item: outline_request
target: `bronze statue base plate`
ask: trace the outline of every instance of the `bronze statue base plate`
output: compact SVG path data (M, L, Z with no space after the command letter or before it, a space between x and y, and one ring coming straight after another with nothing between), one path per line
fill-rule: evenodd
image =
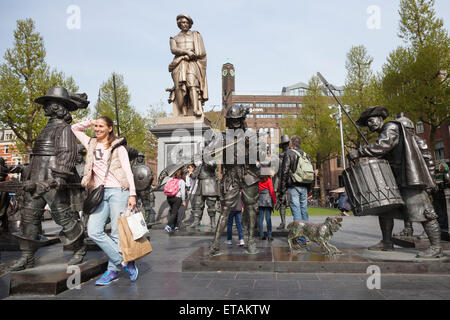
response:
M67 261L72 257L72 252L64 252L61 243L54 246L43 248L37 251L35 265L33 268L23 270L23 271L9 273L11 278L10 285L10 295L56 295L64 291L69 290L68 285L68 281L69 277L75 278L73 268L68 269ZM105 255L100 252L93 251L87 253L82 264L78 265L80 272L80 283L86 282L102 273L106 270L108 261ZM10 253L8 257L2 257L3 264L0 265L0 272L4 271L20 257L19 251L17 254ZM74 283L74 281L69 281L69 285Z
M9 296L11 279L11 273L9 272L4 271L0 271L0 300L8 297Z
M418 250L397 249L393 252L375 252L363 248L343 249L339 248L343 253L339 255L331 256L323 255L318 247L310 247L303 252L291 253L288 247L271 247L257 248L260 252L255 255L245 254L245 248L237 247L228 247L222 246L220 254L212 257L208 256L208 248L203 247L198 249L182 262L182 272L206 272L219 271L236 272L240 271L253 272L303 273L357 273L366 274L368 266L375 265L380 267L382 273L393 273L420 274L424 273L437 274L450 274L450 256L448 251L444 258L429 260L415 258Z
M184 227L178 231L174 232L169 235L173 236L204 236L213 237L215 233L215 229L211 230L210 226L206 225L207 226L203 226L196 228L188 228ZM286 238L288 234L288 230L274 230L271 235L275 238ZM237 231L233 228L233 235L238 235ZM226 234L226 231L224 231L223 234ZM254 233L257 234L259 233Z
M428 239L421 239L417 236L393 236L392 238L393 244L405 248L414 248L419 250L423 250L429 247L430 243ZM441 240L442 240L441 244L444 250L450 250L450 247L449 236L448 232L441 232Z

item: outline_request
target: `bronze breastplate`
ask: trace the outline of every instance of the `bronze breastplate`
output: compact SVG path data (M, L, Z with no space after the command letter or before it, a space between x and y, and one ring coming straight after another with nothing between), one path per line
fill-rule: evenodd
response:
M42 130L37 139L33 147L33 155L44 156L54 156L56 153L55 143L53 135L54 133L54 128L51 129L46 127Z

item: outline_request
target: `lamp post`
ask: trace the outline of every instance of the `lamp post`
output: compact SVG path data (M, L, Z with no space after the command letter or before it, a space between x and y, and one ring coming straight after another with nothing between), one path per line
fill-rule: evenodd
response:
M346 168L345 151L344 142L343 129L342 112L341 107L342 106L338 105L338 114L340 130L341 148L341 154L343 167L344 171Z

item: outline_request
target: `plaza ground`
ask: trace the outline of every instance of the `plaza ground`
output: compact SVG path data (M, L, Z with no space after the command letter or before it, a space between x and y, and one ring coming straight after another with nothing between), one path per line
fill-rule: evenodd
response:
M8 300L30 299L61 300L96 300L100 299L137 300L247 300L310 300L314 299L327 300L351 299L380 300L406 299L421 300L448 300L450 296L450 275L414 274L381 274L381 289L368 290L367 284L368 274L283 273L241 272L182 272L182 261L200 247L207 247L211 241L211 237L170 236L162 230L151 230L152 253L137 262L139 277L135 283L131 283L126 272L120 272L120 279L108 286L102 287L95 286L96 278L82 284L80 290L76 289L64 292L56 296L10 296ZM364 248L379 242L380 236L377 217L344 217L343 225L331 242L339 248ZM287 246L286 238L276 238L273 242L258 240L258 246ZM325 216L311 216L311 221L317 223L324 222ZM394 232L400 231L403 226L403 221L396 221ZM280 218L275 216L271 218L275 229L280 223ZM415 233L420 234L423 230L420 225L415 224ZM286 221L291 222L293 218L289 216ZM236 246L238 239L233 239Z

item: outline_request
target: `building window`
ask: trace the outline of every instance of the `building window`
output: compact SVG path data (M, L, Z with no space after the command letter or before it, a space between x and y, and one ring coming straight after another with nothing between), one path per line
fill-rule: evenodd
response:
M440 160L444 159L444 145L443 141L437 141L435 147L435 158L436 160Z
M273 103L256 103L255 107L265 107L263 108L275 107L275 104Z
M338 168L342 168L342 160L340 156L338 156L337 159L337 166Z
M241 105L245 107L253 107L254 104L249 102L238 102L240 103L235 103L232 105L237 105L237 106Z
M13 135L9 133L5 134L5 140L7 141L11 141L13 139Z
M294 88L289 90L289 95L292 96L305 96L306 94L306 89L304 88Z
M9 147L7 144L5 147L5 152L4 150L5 154L7 154L9 153Z
M296 108L296 104L294 103L280 103L276 105L280 108Z
M256 118L275 118L275 114L256 114L256 116L255 114Z
M343 187L345 186L344 184L344 180L342 175L339 175L338 178L339 183L339 187Z
M420 134L424 132L424 127L423 122L418 122L416 125L416 130L417 134Z

